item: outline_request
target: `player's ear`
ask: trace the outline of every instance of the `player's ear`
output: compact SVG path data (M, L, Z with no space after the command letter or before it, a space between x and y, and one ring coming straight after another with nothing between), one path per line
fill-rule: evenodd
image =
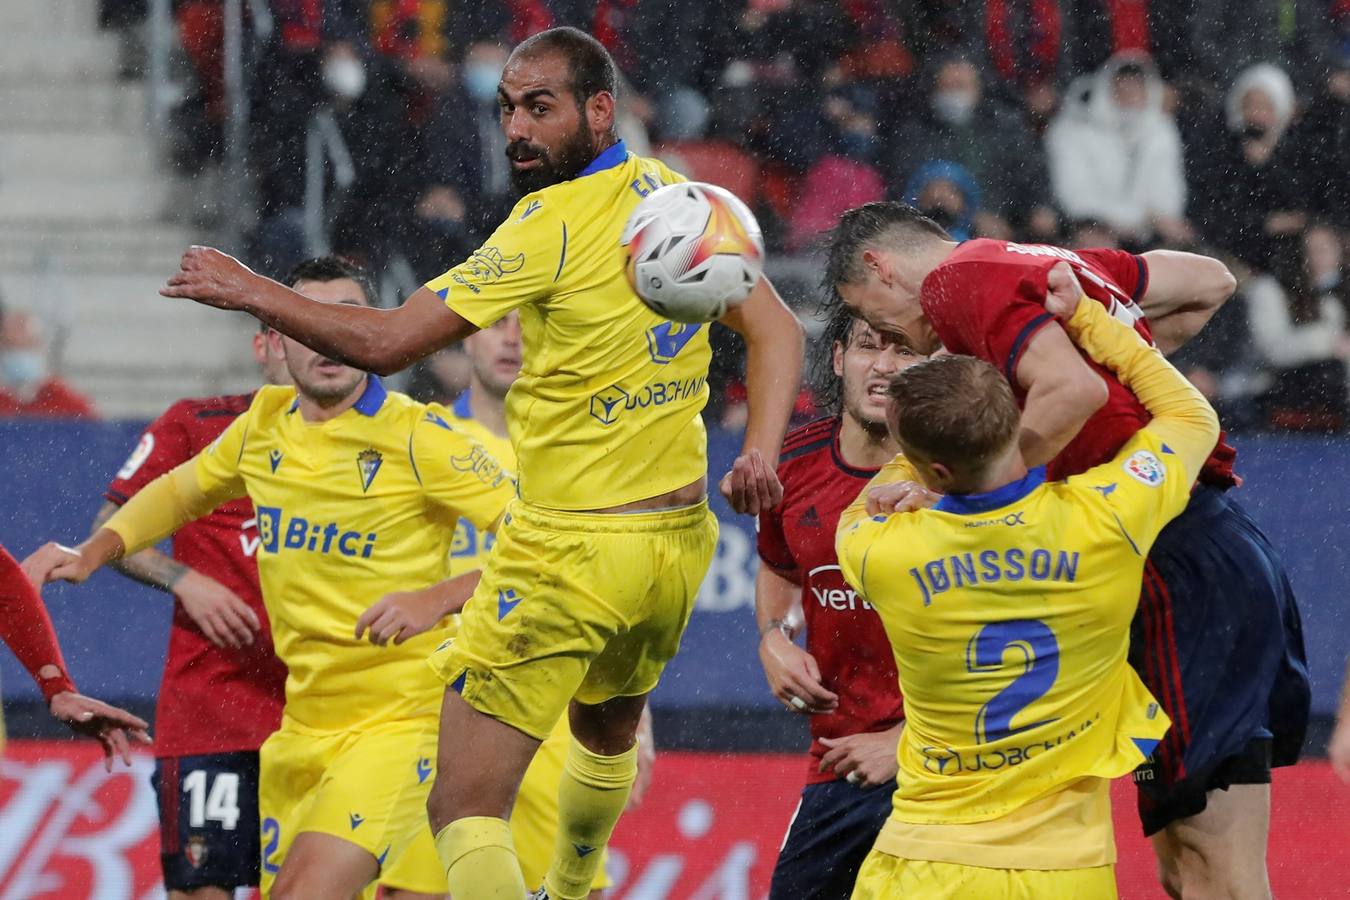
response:
M877 248L868 248L862 252L862 261L865 269L884 283L888 283L890 268L888 263L883 254Z
M948 493L953 479L952 471L946 466L939 462L928 462L918 464L926 487L941 493Z
M835 341L833 345L832 356L832 368L835 375L839 377L843 376L843 368L844 346L842 342Z
M614 129L616 113L616 105L614 96L607 91L600 91L588 98L585 107L588 126L592 133L601 134L610 134Z

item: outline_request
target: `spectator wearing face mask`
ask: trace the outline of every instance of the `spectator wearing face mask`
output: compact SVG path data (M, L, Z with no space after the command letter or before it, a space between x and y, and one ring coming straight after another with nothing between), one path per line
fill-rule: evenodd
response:
M1224 107L1225 121L1194 142L1194 197L1192 215L1207 238L1254 268L1269 272L1277 263L1277 257L1300 257L1299 236L1307 220L1308 191L1302 184L1297 145L1291 138L1290 125L1294 115L1296 98L1291 80L1283 70L1263 62L1244 71L1229 90ZM1343 159L1337 162L1338 169L1346 166Z
M943 227L954 240L961 241L974 237L975 222L981 211L981 189L964 167L952 162L936 160L922 165L905 188L905 200Z
M976 64L966 56L954 55L940 60L929 70L926 107L916 115L900 123L893 132L889 154L890 195L903 200L908 185L922 165L933 160L945 160L961 165L983 189L984 203L974 222L975 234L988 237L1050 239L1057 229L1057 216L1045 200L1049 193L1045 155L1019 112L986 96Z
M1189 246L1196 237L1185 217L1186 187L1181 140L1173 117L1163 109L1163 84L1148 58L1135 54L1119 54L1094 74L1077 78L1066 93L1063 106L1048 128L1045 140L1055 201L1071 219L1095 219L1116 230L1127 245L1137 246L1158 239L1174 246Z
M49 355L40 324L27 312L0 308L0 417L71 417L92 418L97 416L90 400L49 371Z

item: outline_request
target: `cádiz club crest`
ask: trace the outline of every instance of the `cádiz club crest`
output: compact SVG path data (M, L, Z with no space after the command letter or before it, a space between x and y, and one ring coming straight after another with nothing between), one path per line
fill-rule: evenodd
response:
M382 464L382 453L372 448L368 448L357 454L357 461L363 493L367 492L377 473Z

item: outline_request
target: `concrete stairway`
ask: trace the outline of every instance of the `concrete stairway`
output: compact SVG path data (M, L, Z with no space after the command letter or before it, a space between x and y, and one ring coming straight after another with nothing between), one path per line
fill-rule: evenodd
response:
M169 203L193 202L193 185L178 179L160 154L148 128L144 84L117 81L117 40L97 29L92 0L3 0L0 4L0 295L8 306L35 310L58 340L61 372L90 395L104 416L149 418L178 397L247 389L257 381L247 340L254 326L248 318L160 298L156 292L188 245L210 237L169 221Z

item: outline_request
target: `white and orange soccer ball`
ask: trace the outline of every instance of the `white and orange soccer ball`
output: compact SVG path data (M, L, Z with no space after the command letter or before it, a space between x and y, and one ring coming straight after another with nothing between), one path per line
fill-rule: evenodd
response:
M634 210L625 227L622 243L628 250L627 274L634 291L647 306L666 319L683 323L703 323L718 319L730 308L743 302L762 275L764 256L762 232L750 209L731 192L706 183L686 182L661 187L644 198Z

